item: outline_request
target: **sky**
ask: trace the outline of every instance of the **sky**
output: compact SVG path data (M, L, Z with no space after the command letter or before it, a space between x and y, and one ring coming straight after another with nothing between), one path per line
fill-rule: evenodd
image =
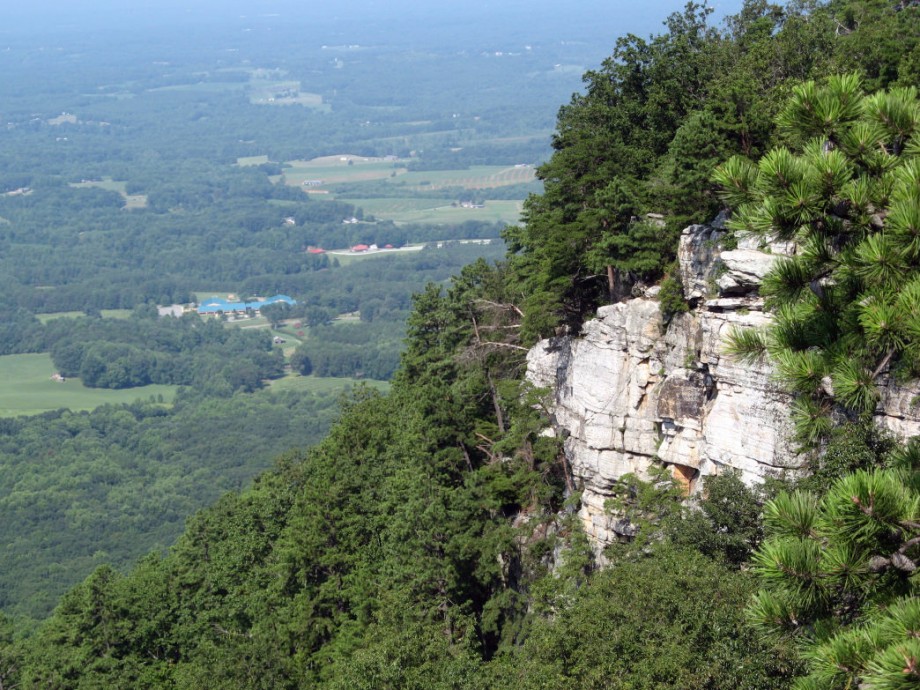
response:
M615 35L630 32L646 35L657 31L668 14L683 8L683 0L565 0L335 0L323 3L300 0L27 0L20 2L5 0L0 5L0 35L7 32L47 32L109 29L133 31L147 27L176 26L186 24L229 24L248 21L283 21L307 24L328 22L365 24L376 22L420 28L430 22L461 21L495 28L505 25L554 24L563 28L580 26L607 27ZM739 10L742 0L714 0L710 3L718 17Z

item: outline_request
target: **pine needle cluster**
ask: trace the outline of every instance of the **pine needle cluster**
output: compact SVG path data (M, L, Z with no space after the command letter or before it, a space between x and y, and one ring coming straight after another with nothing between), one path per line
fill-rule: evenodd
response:
M736 232L753 234L767 240L794 241L796 254L779 260L763 282L762 291L775 314L774 324L762 333L736 332L729 338L728 351L745 360L768 354L776 366L780 380L797 396L794 412L799 441L806 447L822 441L831 430L826 416L835 410L851 419L870 416L879 402L878 382L889 373L913 376L920 372L920 102L913 86L864 95L858 75L834 75L824 83L808 82L794 89L792 97L777 120L787 145L772 149L756 163L736 155L718 168L713 176L733 214L729 227Z
M838 479L822 499L808 492L783 493L765 506L764 521L767 538L754 557L754 569L764 586L747 609L750 622L769 637L791 637L800 641L810 673L796 682L796 690L828 690L840 688L894 689L920 687L920 601L916 596L915 583L920 546L920 497L916 483L917 444L912 444L901 455L901 465L886 469L861 470Z

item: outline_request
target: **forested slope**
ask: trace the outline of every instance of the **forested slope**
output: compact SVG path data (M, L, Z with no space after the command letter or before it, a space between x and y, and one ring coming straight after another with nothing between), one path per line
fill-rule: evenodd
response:
M679 226L690 218L706 220L722 207L709 181L714 165L736 153L759 159L788 135L772 123L796 85L836 73L858 72L866 92L916 85L920 71L917 6L880 0L779 6L753 0L722 30L707 26L705 8L693 4L668 20L665 33L652 39L622 38L609 62L586 76L586 92L561 109L553 159L539 170L547 191L529 199L524 224L506 231L511 253L502 265L479 262L464 269L449 289L432 285L415 298L405 353L389 395L357 393L328 437L311 451L287 454L247 492L229 494L193 518L169 554L149 557L126 576L104 566L64 597L53 615L31 638L18 640L9 620L0 641L2 681L27 687L632 688L773 688L918 687L915 600L912 596L917 542L916 454L860 425L858 413L823 441L826 461L806 493L755 492L730 475L711 480L697 510L689 508L667 478L625 479L615 508L637 527L634 537L610 548L602 571L571 515L578 498L557 439L546 437L541 394L521 383L526 345L561 325L575 326L596 306L636 280L660 280L669 309L681 309L682 296L669 273ZM891 166L906 177L906 214L916 211L916 153L911 142ZM876 144L910 143L920 125L913 90L902 134L883 127ZM644 220L647 212L664 213L666 227ZM760 627L747 624L745 604L761 588L749 615ZM917 272L917 261L901 254L910 278Z
M61 410L32 417L0 420L0 508L5 516L0 532L4 547L4 567L0 575L0 603L6 611L40 620L52 610L58 596L102 562L124 568L152 550L165 550L182 531L187 516L227 491L240 489L272 463L274 457L290 448L318 442L330 427L337 410L337 394L263 392L211 399L184 392L172 407L147 401L125 406L104 406L86 414Z

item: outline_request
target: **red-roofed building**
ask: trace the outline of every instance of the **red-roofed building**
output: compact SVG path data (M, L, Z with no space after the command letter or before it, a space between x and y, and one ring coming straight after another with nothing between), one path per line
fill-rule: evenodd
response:
M364 252L369 250L369 246L365 244L359 244L352 247L350 251L357 252Z
M321 248L315 247L311 247L313 248L308 248L307 252L311 254L324 254L325 250Z

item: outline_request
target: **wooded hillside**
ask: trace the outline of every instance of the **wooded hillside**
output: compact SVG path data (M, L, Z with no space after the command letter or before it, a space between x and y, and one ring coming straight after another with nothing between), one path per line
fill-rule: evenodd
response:
M751 0L721 28L708 24L708 8L691 2L655 37L622 36L608 61L585 75L585 90L560 109L552 159L538 169L546 191L527 199L524 222L505 231L509 252L504 263L471 263L447 286L432 284L414 298L404 353L389 394L355 391L327 438L309 450L285 454L249 490L228 494L190 519L183 535L165 555L151 555L126 574L104 565L62 598L53 615L30 637L18 636L13 618L0 628L0 681L4 687L357 688L835 689L920 687L915 586L918 511L917 450L879 436L856 415L821 437L827 460L809 483L747 488L732 474L710 479L698 506L690 507L668 477L627 478L615 508L637 526L633 537L609 548L601 570L572 510L579 499L558 440L546 436L545 393L522 382L526 347L561 326L575 326L632 281L660 281L669 309L680 310L683 298L671 270L679 228L690 220L707 221L724 208L712 178L715 167L735 154L762 161L792 136L775 119L811 79L816 90L834 74L859 74L859 92L908 94L902 150L906 216L920 208L916 142L920 134L920 6L888 0L772 3ZM892 348L893 329L866 327L874 358ZM899 255L905 276L916 276L916 252Z

